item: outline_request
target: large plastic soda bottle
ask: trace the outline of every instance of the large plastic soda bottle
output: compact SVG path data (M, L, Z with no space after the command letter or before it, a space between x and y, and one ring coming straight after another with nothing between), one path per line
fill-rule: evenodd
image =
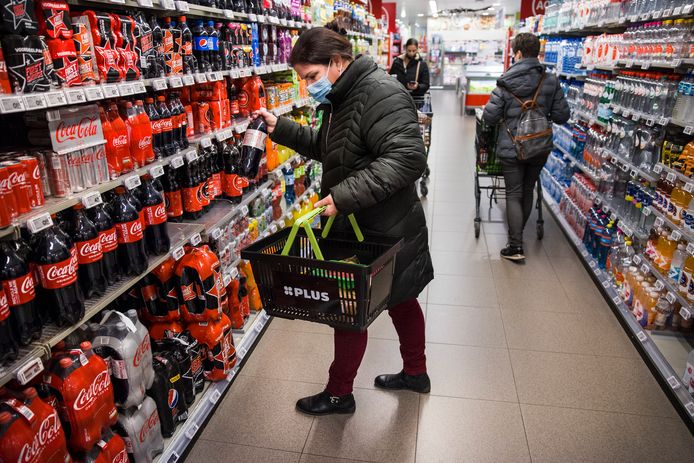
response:
M119 265L124 275L133 276L142 274L146 270L148 262L144 244L144 234L142 224L137 209L126 199L124 186L116 188L116 195L111 203L111 207L116 228L118 240L118 245L117 252Z
M137 141L135 149L135 155L140 162L144 162L144 164L140 164L140 167L155 160L155 155L153 149L153 138L152 125L149 117L144 108L143 100L136 100L134 109L136 114L137 122L137 131L136 133ZM131 151L133 148L133 144L131 140Z
M35 282L28 264L15 250L9 241L0 241L0 280L4 293L5 300L9 314L9 322L12 328L13 336L20 345L27 345L40 337L42 330L42 324L36 304ZM0 318L4 318L1 313Z
M196 378L193 377L195 373L192 368L193 364L192 352L189 351L187 343L178 336L155 341L154 346L155 356L163 352L169 354L169 358L175 360L178 365L179 372L181 376L180 380L183 392L182 398L185 402L186 407L190 407L193 403L195 398L195 386ZM199 364L199 374L202 375L202 366Z
M193 54L197 60L199 72L207 72L212 71L211 64L209 57L209 35L208 31L205 27L202 20L195 20L192 31L193 39Z
M684 296L686 296L689 286L692 280L692 276L694 273L694 256L688 255L686 259L683 267L680 274L678 285L678 291Z
M159 159L165 155L163 146L161 126L161 117L154 103L154 99L148 96L145 100L145 104L144 109L151 123L152 137L152 145L153 153L156 159Z
M107 428L103 432L100 440L84 457L84 463L124 463L128 461L128 456L125 442L118 434L114 434L111 429Z
M185 117L185 111L180 111L178 107L175 103L175 97L171 92L165 105L167 106L171 116L172 129L171 134L171 143L173 147L173 152L177 152L183 148L181 138L182 140L183 120Z
M267 125L265 121L262 117L258 117L250 123L245 133L242 146L241 167L240 173L248 179L254 179L258 174L261 159L265 151L265 141L267 137Z
M143 206L146 225L145 234L145 241L148 252L154 255L160 255L169 251L170 243L167 226L167 213L163 195L154 188L154 181L151 176L146 175L139 189L139 197Z
M159 113L161 125L161 149L164 156L172 156L176 151L173 141L173 121L171 112L166 104L166 98L163 94L157 97L157 112Z
M78 204L73 207L74 214L71 224L71 231L77 251L78 263L78 280L83 293L86 298L90 298L94 296L101 295L105 292L107 286L107 282L103 266L103 251L98 230L94 224L86 215L82 205Z
M119 151L116 147L115 139L116 135L114 132L103 108L100 105L99 110L103 134L106 141L106 154L110 177L115 178L121 174L123 169L121 159L119 155Z
M674 224L679 225L683 223L683 219L692 199L692 193L687 192L685 189L678 186L672 190L670 203L668 209L668 216Z
M157 352L153 360L153 364L155 375L152 387L148 392L149 396L153 399L159 412L159 416L161 420L161 432L164 437L168 437L172 436L178 423L185 420L188 416L186 403L184 397L185 393L182 382L180 380L180 372L178 362L167 352Z
M116 103L111 103L106 114L111 126L113 137L111 141L112 148L115 156L119 159L122 166L122 172L130 172L133 168L133 164L130 152L130 145L128 131L127 127L120 115Z
M10 317L10 308L8 303L8 299L2 286L0 286L0 365L8 364L16 359L18 354L18 346L9 317Z
M180 222L183 217L183 209L181 189L180 185L178 181L177 170L172 168L170 165L165 168L165 174L162 181L165 194L165 200L167 215L167 220L170 222Z
M115 428L116 432L122 437L125 442L128 451L129 461L140 463L152 463L155 457L163 451L164 443L161 431L161 426L156 404L150 397L146 397L143 402L139 405L123 411L118 415L118 422Z
M120 278L120 270L117 257L118 238L116 229L113 220L105 208L104 204L99 204L87 210L87 215L94 225L98 233L102 249L102 263L104 274L108 285L114 285Z

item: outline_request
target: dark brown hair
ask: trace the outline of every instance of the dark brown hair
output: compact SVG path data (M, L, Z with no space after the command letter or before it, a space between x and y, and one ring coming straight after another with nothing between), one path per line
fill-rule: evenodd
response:
M409 39L408 39L405 45L406 48L413 45L417 47L419 47L418 39L417 41L415 38L411 38Z
M333 29L335 25L331 23L323 27L314 28L302 33L296 43L291 52L289 61L291 66L299 64L313 64L328 65L333 56L337 55L343 58L351 61L353 59L352 44L344 35L337 32Z
M514 55L518 51L522 52L523 58L537 58L540 50L540 41L533 33L520 33L512 40L512 47Z

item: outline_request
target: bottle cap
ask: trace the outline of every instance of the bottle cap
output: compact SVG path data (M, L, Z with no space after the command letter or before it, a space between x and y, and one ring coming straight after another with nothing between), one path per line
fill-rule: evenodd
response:
M6 411L2 412L0 412L0 424L5 424L11 421L12 417L11 413Z
M23 393L26 398L31 400L35 398L39 395L34 387L30 387L25 389L24 389Z
M59 362L59 366L64 369L70 368L73 364L73 362L71 358L62 358Z

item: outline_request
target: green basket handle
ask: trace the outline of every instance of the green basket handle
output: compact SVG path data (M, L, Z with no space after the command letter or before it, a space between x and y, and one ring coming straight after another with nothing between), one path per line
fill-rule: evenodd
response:
M293 225L286 243L281 253L282 256L288 256L290 250L296 238L299 228L304 228L317 260L324 260L324 258L310 224L315 217L323 213L327 209L326 205L313 210L305 215L298 218ZM359 227L353 214L349 214L348 218L352 226L358 241L362 242L364 237ZM322 238L327 238L329 232L336 217L330 216L322 233Z

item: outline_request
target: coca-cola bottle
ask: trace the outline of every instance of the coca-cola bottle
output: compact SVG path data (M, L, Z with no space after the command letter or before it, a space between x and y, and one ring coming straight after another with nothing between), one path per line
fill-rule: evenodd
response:
M0 279L4 293L5 301L9 308L9 319L15 339L21 345L27 345L41 336L42 324L35 302L35 285L33 276L28 264L15 250L11 243L6 241L0 241Z
M116 432L121 436L126 443L130 462L153 462L155 457L163 451L164 443L162 435L161 426L157 406L151 397L146 397L140 406L130 408L122 411L119 415L117 424L115 427Z
M188 119L186 111L180 99L180 94L177 92L171 92L172 99L170 100L176 109L176 111L181 121L181 129L178 141L181 149L189 148L189 142L187 138L188 124Z
M182 147L181 138L181 134L183 127L183 123L182 119L185 115L185 111L180 112L177 105L176 105L173 93L169 93L166 105L168 108L171 115L172 126L171 137L171 142L174 152L178 152Z
M183 217L188 220L194 220L200 217L202 214L203 205L201 197L201 189L198 174L197 161L190 162L186 161L185 169L182 176L182 191Z
M116 229L113 220L107 211L104 204L99 204L87 210L87 215L94 225L98 233L103 255L102 262L103 271L108 285L114 285L120 278L120 270L117 255L118 239Z
M48 310L54 322L59 325L72 325L77 323L84 317L84 297L77 281L77 265L76 252L73 257L73 244L56 225L39 231L33 241L30 256L30 260L35 266L41 288L42 305Z
M265 151L265 143L267 136L267 125L265 121L262 117L256 117L249 125L245 133L242 146L241 169L241 174L249 179L254 179L258 174L261 159Z
M104 272L102 263L103 257L103 252L98 230L94 224L86 215L82 205L78 204L73 207L74 213L72 221L72 236L74 239L77 252L78 262L78 280L83 293L86 298L90 298L94 296L101 295L105 292L107 285L107 281Z
M7 297L2 287L0 287L0 365L8 364L16 359L18 354L18 344L14 337L13 331L10 320L10 310Z
M173 121L171 112L166 104L166 98L163 94L157 97L157 112L159 113L161 125L161 149L164 156L172 156L176 151L173 142Z
M153 98L149 97L145 99L145 104L144 109L151 123L152 133L152 146L155 158L159 159L165 155L163 148L161 126L161 117L156 108Z
M239 174L240 153L233 143L225 143L222 152L224 163L224 169L222 181L222 188L224 197L236 205L241 202L243 195L243 182Z
M183 208L181 190L177 174L178 170L173 168L170 166L166 166L162 182L165 194L165 202L167 214L167 218L169 222L180 222L183 218Z
M145 234L145 240L147 248L150 254L159 255L163 254L169 251L170 247L170 240L167 227L167 213L163 195L155 189L153 180L150 175L146 175L139 189L139 195L144 211L146 225Z
M142 225L143 235L146 228L146 224L144 208L142 204L141 198L139 196L139 190L136 189L132 191L126 188L125 195L126 199L130 202L137 211ZM145 252L147 249L145 246Z
M83 463L124 463L128 462L128 456L125 442L122 437L112 431L108 428L103 430L100 441L88 452L84 456Z
M118 187L116 190L116 195L111 204L113 212L113 217L117 231L118 243L117 253L119 265L124 275L131 276L141 275L146 269L148 264L147 255L145 251L144 240L144 233L138 212L134 205L130 202L126 196L126 192L124 187Z
M118 106L114 102L109 105L106 115L112 129L113 137L111 140L107 140L107 149L110 143L115 156L120 160L122 167L122 172L130 172L133 168L133 162L131 157L128 130L125 122L121 117L118 110Z

